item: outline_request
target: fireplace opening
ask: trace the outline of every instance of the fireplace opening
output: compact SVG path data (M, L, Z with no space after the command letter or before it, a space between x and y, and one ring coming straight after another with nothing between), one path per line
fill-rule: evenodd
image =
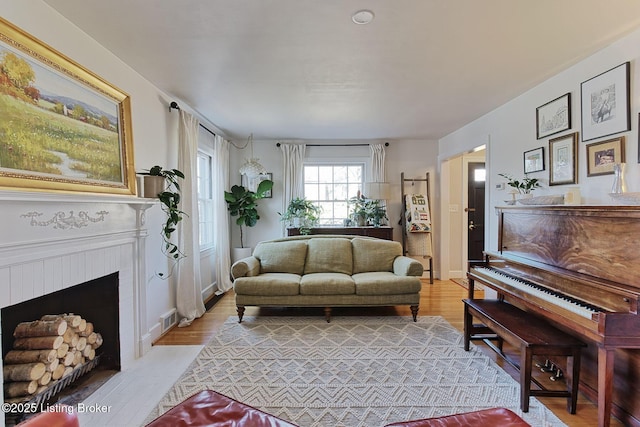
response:
M119 283L118 272L84 283L1 309L2 351L3 362L15 343L14 332L17 324L38 320L47 315L67 314L72 313L92 323L94 331L98 331L102 338L102 345L95 351L98 362L94 369L92 365L88 372L84 372L62 391L47 400L46 405L58 402L73 404L83 400L103 383L114 373L120 370L119 303ZM8 398L5 392L5 403Z

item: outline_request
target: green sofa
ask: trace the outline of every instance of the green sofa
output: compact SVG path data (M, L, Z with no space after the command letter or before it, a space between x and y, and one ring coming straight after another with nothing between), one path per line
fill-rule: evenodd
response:
M331 318L331 308L343 306L382 306L409 305L415 322L418 312L423 268L422 263L402 255L401 243L368 237L337 235L297 236L259 242L251 256L235 262L231 267L238 315L241 323L246 306L283 307L324 307L327 323Z

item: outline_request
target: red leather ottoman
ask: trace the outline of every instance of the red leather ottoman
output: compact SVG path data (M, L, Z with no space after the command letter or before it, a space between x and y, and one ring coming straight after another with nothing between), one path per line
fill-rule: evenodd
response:
M211 390L204 390L192 396L149 423L146 427L203 427L207 426L250 427L298 427L295 425L226 396Z
M17 427L79 427L79 422L74 407L69 406L59 405L56 407L60 410L55 412L53 407L49 410L39 413L18 424Z
M503 427L526 427L530 425L517 415L508 409L502 408L494 408L471 412L440 417L418 420L394 423L386 425L385 427L484 427L494 427L498 426Z

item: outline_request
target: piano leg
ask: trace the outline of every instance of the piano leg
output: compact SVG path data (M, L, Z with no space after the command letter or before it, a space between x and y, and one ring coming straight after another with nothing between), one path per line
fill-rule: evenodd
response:
M520 409L525 413L529 411L529 405L531 385L533 349L527 345L523 345L521 349L519 375L520 373L520 390L521 394L520 401Z
M610 423L611 410L612 406L612 399L614 368L614 361L615 351L614 349L598 346L598 423L599 427L609 427Z

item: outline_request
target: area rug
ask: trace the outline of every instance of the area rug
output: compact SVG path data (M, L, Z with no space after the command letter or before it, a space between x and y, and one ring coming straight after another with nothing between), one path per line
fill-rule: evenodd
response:
M535 398L531 398L529 412L524 414L519 409L519 384L472 344L470 352L463 351L463 335L442 318L421 316L415 324L410 317L333 317L330 324L319 317L278 317L272 316L246 317L240 325L234 316L229 318L211 341L147 418L148 422L200 390L211 389L304 427L374 427L393 422L439 416L494 407L506 407L520 415L533 426L564 426L562 422Z

